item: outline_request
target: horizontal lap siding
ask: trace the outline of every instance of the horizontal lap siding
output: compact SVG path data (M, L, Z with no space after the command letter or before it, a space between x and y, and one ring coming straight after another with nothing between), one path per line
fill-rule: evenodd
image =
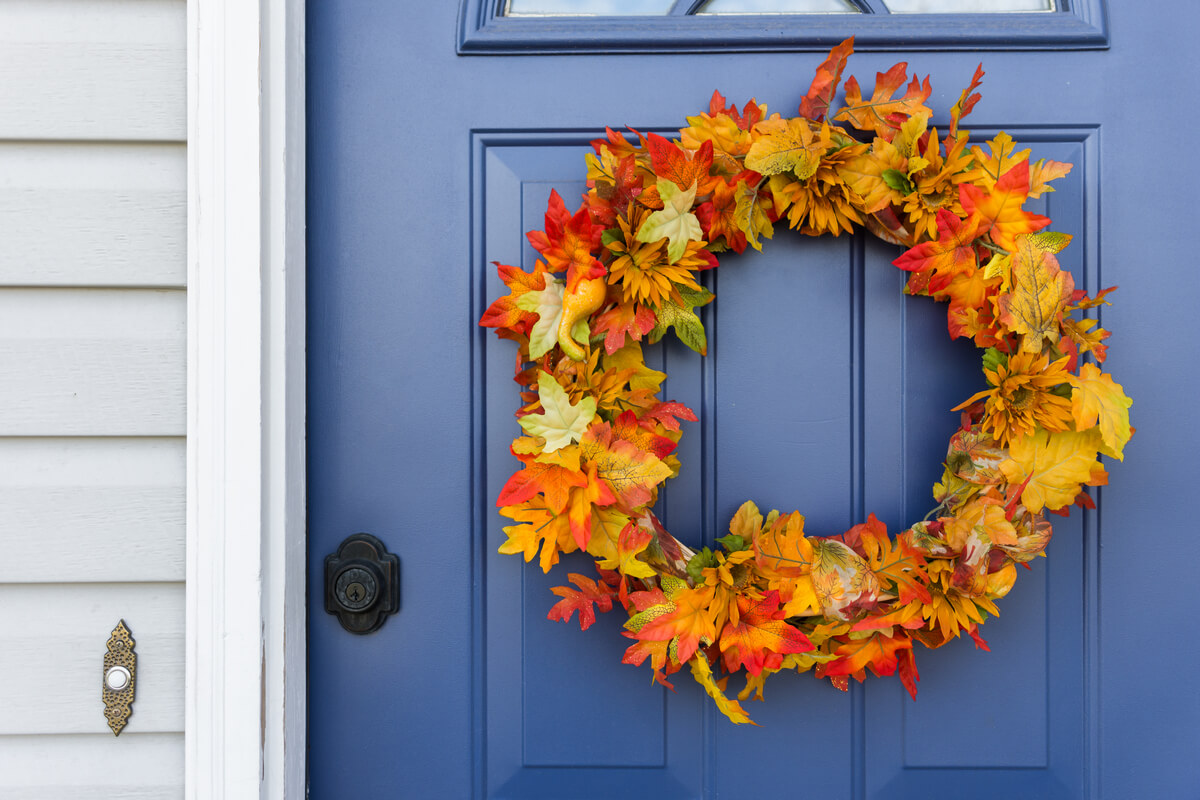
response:
M5 0L0 9L0 227L0 477L0 709L0 798L169 798L183 795L185 429L186 359L186 7L183 0ZM101 712L102 661L110 631L123 618L137 641L138 679L133 716L120 737L113 737Z

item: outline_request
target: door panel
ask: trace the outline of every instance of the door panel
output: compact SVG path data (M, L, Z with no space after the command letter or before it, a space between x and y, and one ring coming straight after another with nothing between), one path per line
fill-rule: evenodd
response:
M895 680L872 679L844 694L806 675L774 678L765 704L747 705L761 728L730 726L684 672L672 692L650 683L647 671L621 665L620 613L604 615L587 632L545 619L556 587L573 571L591 573L590 558L568 557L549 574L495 550L505 538L494 499L517 465L507 447L518 434L512 346L474 325L483 309L503 291L491 261L533 266L525 231L540 227L551 188L573 207L583 188L583 155L605 124L669 132L706 104L714 87L741 103L753 95L788 115L808 84L819 55L454 56L452 8L310 4L309 311L310 597L318 597L321 558L350 532L374 532L403 560L401 611L370 637L351 637L316 603L310 604L310 773L313 798L341 798L353 791L414 798L735 798L806 793L836 798L977 797L1137 797L1130 778L1100 762L1153 764L1159 782L1186 788L1198 767L1183 758L1170 761L1136 733L1149 731L1131 700L1156 691L1133 678L1141 666L1118 643L1137 617L1123 601L1106 606L1107 639L1101 641L1101 577L1107 594L1135 589L1122 569L1099 570L1100 533L1127 552L1140 514L1130 488L1102 496L1100 510L1057 521L1049 558L1032 565L983 630L991 654L962 641L917 655L923 681L915 704ZM691 545L712 544L743 500L807 515L809 531L836 534L874 511L894 532L924 515L957 416L948 410L980 386L978 352L968 343L948 341L944 306L902 295L895 249L868 237L808 238L781 230L761 254L729 255L705 279L718 297L703 313L711 350L703 359L672 340L649 350L652 365L669 373L664 394L697 410L678 451L684 469L662 494L658 514L670 530ZM863 82L901 58L933 76L935 109L946 111L981 59L989 73L971 127L976 142L1003 128L1040 157L1077 165L1055 192L1029 206L1075 237L1062 262L1088 291L1119 282L1112 370L1143 409L1155 392L1136 358L1161 346L1137 318L1167 300L1130 264L1135 231L1122 221L1146 202L1119 188L1101 237L1100 183L1133 186L1126 163L1101 171L1101 143L1136 141L1104 89L1145 44L1117 53L859 54L849 68ZM1139 434L1112 480L1145 488L1152 481L1146 439L1182 459L1182 445L1138 416ZM1197 702L1185 697L1160 713L1174 742L1196 742ZM1160 546L1200 556L1178 521L1158 532ZM1155 267L1195 286L1178 261L1156 259ZM1158 641L1164 656L1181 657L1192 644ZM1100 663L1123 695L1101 694ZM1101 265L1100 243L1127 258ZM1138 242L1163 256L1169 244ZM1156 599L1181 590L1156 584Z

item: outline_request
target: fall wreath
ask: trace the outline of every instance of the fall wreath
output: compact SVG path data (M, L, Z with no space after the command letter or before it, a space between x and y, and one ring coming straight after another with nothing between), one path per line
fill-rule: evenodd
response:
M1110 288L1088 298L1056 260L1071 236L1044 230L1051 220L1022 209L1072 166L1045 160L1034 162L1005 133L973 147L960 124L980 98L981 67L952 109L944 139L930 125L930 80L908 79L905 62L877 75L872 97L864 98L854 77L847 79L841 109L831 109L853 40L837 45L820 66L795 118L786 119L751 100L739 110L715 92L708 111L689 118L677 141L635 131L636 144L610 128L587 157L587 193L575 214L552 192L543 230L527 234L540 256L531 272L497 264L510 293L488 307L480 322L518 345L516 381L523 389L518 421L525 433L511 447L521 466L499 493L500 513L514 521L499 552L525 555L548 572L562 553L583 550L596 558L598 579L571 573L548 617L567 622L577 610L583 629L616 603L627 612L625 664L649 663L660 683L685 666L734 723L751 721L739 702L726 696L721 672L747 671L742 699L761 695L766 677L783 670L812 671L844 690L850 677L895 674L916 697L915 642L934 649L966 632L984 647L977 630L1015 583L1017 566L1043 554L1052 530L1044 514L1092 504L1083 488L1107 482L1099 454L1120 458L1131 433L1128 396L1097 364L1105 360L1107 331L1077 313L1103 305ZM905 249L893 264L909 272L905 292L947 302L950 337L969 337L981 350L986 387L960 404L963 425L953 434L931 513L893 538L874 516L836 536L809 535L800 512L762 514L751 501L739 508L717 550L693 550L668 533L652 511L659 485L677 473L681 420L697 421L690 408L657 397L666 374L647 368L639 342L656 343L669 330L702 355L707 343L697 309L715 298L696 278L726 250L760 249L782 220L806 235L852 233L857 225Z

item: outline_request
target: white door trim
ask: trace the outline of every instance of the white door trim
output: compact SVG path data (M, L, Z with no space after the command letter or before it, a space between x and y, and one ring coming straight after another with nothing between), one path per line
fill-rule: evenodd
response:
M305 794L305 327L304 0L188 0L188 442L185 736L187 798L303 798Z

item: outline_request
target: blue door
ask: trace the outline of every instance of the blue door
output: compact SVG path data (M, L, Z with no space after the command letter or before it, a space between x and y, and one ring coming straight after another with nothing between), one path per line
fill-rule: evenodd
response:
M631 20L498 19L494 3L309 1L309 769L312 797L497 798L1156 798L1200 796L1200 696L1192 677L1200 658L1191 578L1200 548L1184 499L1194 495L1195 324L1188 304L1197 291L1191 196L1200 177L1187 139L1197 128L1192 40L1200 19L1191 2L1112 3L1105 21L1096 1L1039 16L823 15ZM567 560L549 575L495 550L505 540L494 498L517 465L507 447L518 432L512 346L475 325L487 303L504 292L490 261L533 266L524 231L539 227L551 189L571 201L584 191L584 153L606 124L671 134L718 89L738 105L753 97L790 116L828 46L853 32L862 44L848 70L865 83L900 59L932 79L940 123L981 60L987 70L982 101L966 125L980 142L1002 128L1041 157L1077 166L1034 206L1076 241L1063 257L1081 288L1120 287L1102 320L1113 332L1107 365L1132 397L1136 435L1093 510L1056 523L1049 554L1019 581L985 631L991 653L963 641L920 654L921 686L914 703L895 680L870 679L844 693L807 676L779 676L751 712L761 727L731 726L684 675L671 693L618 660L626 644L614 613L585 632L545 619L567 571L591 572L588 560ZM978 388L978 351L946 337L944 307L902 294L895 249L868 237L811 238L779 233L762 254L726 257L707 280L719 299L704 311L711 346L703 359L673 341L652 351L669 378L665 394L699 411L678 452L684 467L659 502L668 529L692 545L712 544L742 501L807 515L809 530L838 533L874 512L896 531L924 515L956 417L948 410ZM351 635L322 607L324 560L348 534L371 532L401 558L400 610L371 635Z

